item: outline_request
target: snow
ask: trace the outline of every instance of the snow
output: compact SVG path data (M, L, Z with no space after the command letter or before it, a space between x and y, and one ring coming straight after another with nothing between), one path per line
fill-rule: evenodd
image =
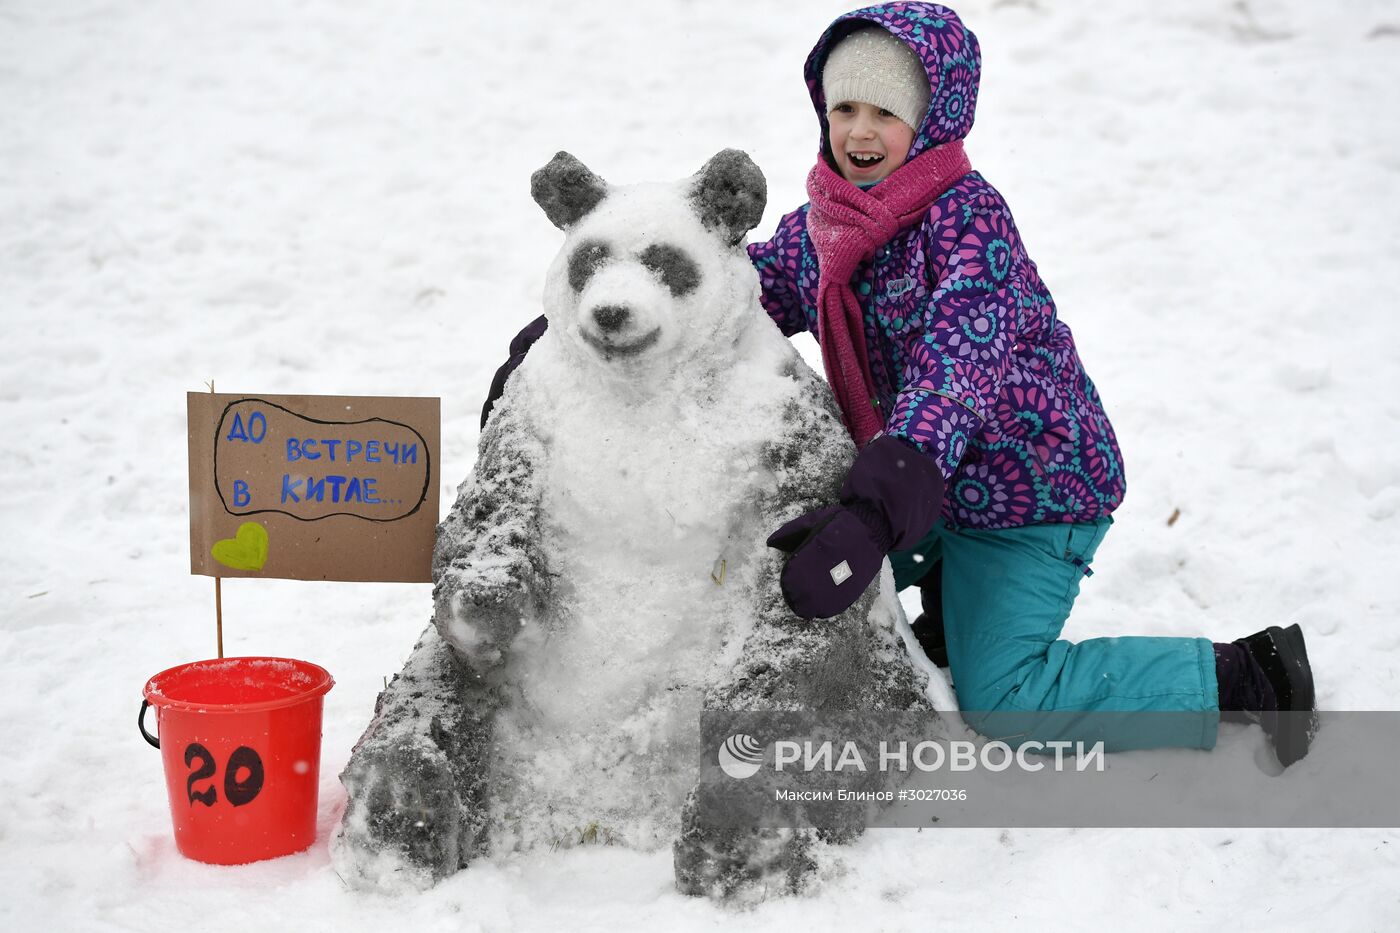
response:
M432 611L427 585L228 581L223 588L227 653L307 658L329 669L338 683L327 696L318 842L304 855L232 869L198 865L175 854L158 757L133 723L146 677L214 651L212 584L188 573L184 393L213 378L220 390L443 396L444 509L475 458L479 404L511 336L536 314L560 236L529 197L528 175L563 147L609 180L678 179L726 146L746 149L769 178L763 236L803 195L816 129L799 72L811 42L845 3L537 3L517 8L430 4L28 3L0 9L0 290L6 333L0 364L6 552L0 642L11 749L0 783L0 922L8 929L574 929L999 928L1024 918L1048 929L1131 923L1142 928L1388 928L1400 910L1396 830L890 830L866 835L815 893L732 914L673 892L670 854L596 845L485 861L422 894L388 899L346 891L325 848L344 797L336 778L386 676L396 673ZM985 72L969 156L1005 196L1113 417L1127 460L1129 491L1066 636L1135 634L1233 636L1292 619L1304 623L1325 709L1393 709L1400 680L1399 580L1391 565L1400 548L1400 419L1394 351L1400 328L1385 286L1399 252L1400 126L1395 120L1400 10L1376 0L1329 8L1297 0L1073 5L985 0L957 5L982 42ZM1264 746L1257 728L1227 727L1215 755L1250 758Z

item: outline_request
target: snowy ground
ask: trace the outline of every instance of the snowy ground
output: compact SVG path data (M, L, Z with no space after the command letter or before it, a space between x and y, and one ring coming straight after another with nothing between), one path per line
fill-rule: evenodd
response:
M670 856L591 847L480 864L421 896L393 901L347 893L328 865L325 837L343 800L335 776L366 720L382 677L395 673L429 615L428 586L235 581L224 587L229 652L307 657L336 674L325 723L320 840L307 854L230 870L185 861L174 852L158 758L133 726L142 683L160 668L213 653L212 582L188 575L184 393L214 378L220 390L443 396L444 508L474 459L479 403L510 336L537 312L544 269L561 239L528 197L528 174L562 147L617 181L687 176L723 146L746 148L769 175L771 202L760 235L803 197L816 126L799 75L809 44L845 3L672 2L585 4L74 2L12 0L0 7L0 392L0 478L6 535L0 653L9 751L0 781L0 926L12 930L454 929L808 929L1076 927L1388 929L1400 914L1400 831L891 830L867 836L820 892L734 915L672 892ZM1379 0L1074 4L977 0L958 7L983 42L985 79L969 155L1003 193L1107 403L1126 453L1130 492L1066 634L1240 635L1290 618L1306 624L1322 703L1328 709L1395 709L1399 685L1400 389L1395 356L1400 320L1386 291L1400 248L1393 215L1400 206L1400 7ZM1253 756L1263 743L1256 729L1223 732L1217 756Z

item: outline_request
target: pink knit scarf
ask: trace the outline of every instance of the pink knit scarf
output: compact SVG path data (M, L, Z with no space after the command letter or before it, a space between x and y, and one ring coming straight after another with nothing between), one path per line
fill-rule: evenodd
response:
M807 232L818 257L818 335L826 375L842 412L843 422L860 449L884 428L869 364L862 310L850 282L860 262L872 258L876 250L924 217L930 205L971 168L960 141L949 142L923 153L898 168L870 190L862 190L841 176L820 157L808 176L807 187L811 205L807 218Z

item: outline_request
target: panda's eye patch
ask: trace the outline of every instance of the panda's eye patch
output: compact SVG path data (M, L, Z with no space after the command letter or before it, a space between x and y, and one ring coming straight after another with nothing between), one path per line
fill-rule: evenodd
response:
M700 272L694 262L683 252L676 247L664 244L655 244L646 248L639 257L645 267L659 275L664 285L677 297L681 296L695 289L700 284Z
M610 255L609 247L604 243L596 241L588 241L577 247L569 259L568 268L568 280L571 287L575 292L581 291L593 274L606 262Z

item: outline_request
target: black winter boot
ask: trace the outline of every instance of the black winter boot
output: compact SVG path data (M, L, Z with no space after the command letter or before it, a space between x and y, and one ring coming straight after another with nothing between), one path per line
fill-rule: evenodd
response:
M1283 628L1273 626L1225 646L1217 646L1217 675L1221 683L1220 698L1222 712L1241 710L1254 714L1273 742L1279 762L1286 767L1306 756L1312 738L1318 727L1313 679L1302 630L1296 624Z
M911 625L914 635L928 658L939 668L949 667L942 611L942 565L939 559L918 583L921 593L922 612Z

